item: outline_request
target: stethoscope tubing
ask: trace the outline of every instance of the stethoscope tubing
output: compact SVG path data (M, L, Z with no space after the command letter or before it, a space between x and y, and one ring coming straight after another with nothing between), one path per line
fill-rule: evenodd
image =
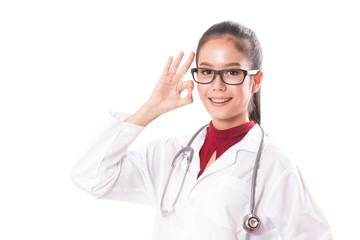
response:
M174 207L180 195L187 175L190 165L192 161L194 149L190 146L199 133L206 127L208 127L208 123L202 127L194 134L185 147L178 151L176 155L174 156L166 183L164 189L161 200L161 213L164 217L165 216L169 215L174 209ZM164 200L168 187L173 171L174 170L176 161L180 155L187 153L185 152L190 152L190 153L187 157L187 167L180 187L177 195L173 203L170 208L171 209L165 210L164 211L163 204Z
M183 188L190 165L192 161L194 149L190 146L194 140L203 129L209 125L207 124L200 128L192 137L189 141L187 145L178 151L176 155L174 156L166 183L163 192L161 200L161 205L160 207L162 216L167 216L173 211L176 204ZM246 231L251 232L257 231L259 229L261 222L259 218L255 214L255 190L256 186L257 174L259 166L259 162L262 154L263 148L264 138L265 134L263 129L260 127L262 132L262 136L261 140L255 161L253 169L251 188L250 205L250 214L246 215L243 220L243 226ZM176 164L176 161L180 155L187 155L187 165L182 182L177 195L173 203L169 209L164 209L163 206L164 200L168 187L172 174ZM188 156L186 152L191 152Z
M256 186L257 174L259 166L259 162L262 154L263 149L264 135L264 131L260 126L262 133L262 138L259 147L254 165L252 179L251 187L251 191L250 208L251 214L254 214L255 206L255 190Z

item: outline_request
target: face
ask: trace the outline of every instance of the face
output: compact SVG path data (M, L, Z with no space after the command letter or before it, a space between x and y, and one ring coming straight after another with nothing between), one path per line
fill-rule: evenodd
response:
M245 81L240 85L228 85L222 82L219 75L217 74L214 80L209 84L197 84L198 92L201 99L206 109L212 117L212 122L215 128L220 129L227 129L249 121L248 107L253 93L257 92L260 87L262 74L260 73L255 76L246 76ZM251 70L251 64L244 53L238 50L233 39L225 37L215 38L208 41L201 47L197 57L198 57L198 68L210 68L215 70L228 69L238 69Z

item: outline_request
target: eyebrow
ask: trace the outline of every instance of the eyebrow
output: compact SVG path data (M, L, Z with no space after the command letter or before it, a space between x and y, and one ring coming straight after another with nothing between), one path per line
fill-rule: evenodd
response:
M232 63L228 63L223 66L228 67L236 66L241 67L241 66L242 65L237 62L230 62ZM211 67L215 66L211 64L206 62L203 62L198 65L200 66Z

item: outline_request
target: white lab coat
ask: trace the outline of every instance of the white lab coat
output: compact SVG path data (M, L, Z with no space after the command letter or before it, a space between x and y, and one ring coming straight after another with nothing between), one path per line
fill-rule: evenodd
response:
M82 156L74 166L71 173L73 182L78 186L98 198L114 199L149 204L153 205L157 211L153 240L217 240L221 239L232 240L276 240L280 239L289 240L327 240L332 239L331 230L323 215L309 193L297 168L269 137L265 137L264 148L258 171L255 202L256 206L255 214L259 216L262 222L260 229L256 232L248 233L243 229L242 224L243 217L249 213L250 192L253 167L261 138L261 129L257 124L250 130L243 140L231 147L221 156L197 179L200 168L199 151L204 141L207 129L203 130L196 138L193 143L194 155L183 189L174 211L171 215L164 217L160 214L160 204L163 191L173 157L181 147L186 145L191 136L185 137L175 137L168 139L154 141L142 151L128 151L127 149L144 128L123 121L129 116L121 113L110 112L94 139ZM174 171L165 200L165 206L169 207L177 195L186 167L186 160L180 159L178 164Z

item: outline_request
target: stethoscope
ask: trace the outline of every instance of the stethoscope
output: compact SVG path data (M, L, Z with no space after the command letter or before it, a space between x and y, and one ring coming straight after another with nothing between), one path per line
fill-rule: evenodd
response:
M203 129L209 125L207 124L199 129L192 137L189 141L187 145L177 152L173 159L166 184L163 193L161 201L161 212L162 216L166 216L170 214L173 210L182 190L189 168L192 160L194 151L191 145L194 140ZM252 177L251 190L250 209L250 213L243 217L243 226L245 230L249 232L253 232L258 230L261 224L259 217L255 215L255 189L257 176L257 172L259 165L259 160L260 160L263 148L264 136L264 130L260 127L262 132L262 136L261 140L254 165ZM169 209L165 210L163 207L164 198L175 166L176 160L180 155L184 156L185 154L187 157L187 166L177 195L173 203Z

